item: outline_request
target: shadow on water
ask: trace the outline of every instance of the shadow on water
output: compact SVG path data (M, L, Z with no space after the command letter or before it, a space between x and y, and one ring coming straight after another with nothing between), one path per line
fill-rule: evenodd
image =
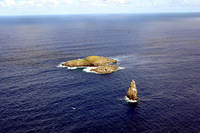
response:
M127 103L129 107L136 108L138 106L138 102L134 103L129 103L131 102Z

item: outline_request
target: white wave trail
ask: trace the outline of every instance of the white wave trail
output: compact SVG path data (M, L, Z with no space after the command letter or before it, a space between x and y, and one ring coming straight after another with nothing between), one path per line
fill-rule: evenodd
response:
M61 62L61 63L57 65L57 67L66 68L68 66L65 66L61 65L65 63L66 62Z
M137 100L131 100L126 96L125 95L125 100L130 103L137 103Z
M62 65L63 64L66 62L61 62L61 63L57 65L57 67L66 68L72 70L84 68L87 68L85 67L70 67Z
M97 72L91 71L91 69L95 69L97 67L87 67L83 69L83 71L88 73L92 73L99 74Z

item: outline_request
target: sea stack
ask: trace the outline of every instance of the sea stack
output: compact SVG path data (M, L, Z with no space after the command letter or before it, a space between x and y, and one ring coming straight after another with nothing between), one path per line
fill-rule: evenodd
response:
M125 97L128 102L135 103L138 101L137 90L136 85L134 80L133 79L131 83L130 84L130 88L129 86L128 91L126 97Z

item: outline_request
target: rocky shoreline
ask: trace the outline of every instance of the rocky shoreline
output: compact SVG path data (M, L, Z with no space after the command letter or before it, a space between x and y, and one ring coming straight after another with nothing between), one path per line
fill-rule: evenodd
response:
M96 67L92 69L90 70L99 74L110 74L118 70L119 67L115 64L117 64L117 60L111 59L106 57L98 56L88 56L88 57L81 59L71 60L66 62L62 64L62 66L71 67Z

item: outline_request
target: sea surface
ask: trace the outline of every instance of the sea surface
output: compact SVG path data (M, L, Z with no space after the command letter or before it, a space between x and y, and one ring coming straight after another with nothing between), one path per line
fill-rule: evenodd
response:
M105 15L80 15L46 16L20 16L0 17L0 133L92 133L200 133L200 14L149 14ZM69 60L86 57L91 55L105 56L119 60L119 65L124 68L112 74L106 75L102 75L84 72L81 68L72 70L65 68L59 67L60 63ZM131 80L135 80L137 87L139 100L137 105L128 104L124 99Z

